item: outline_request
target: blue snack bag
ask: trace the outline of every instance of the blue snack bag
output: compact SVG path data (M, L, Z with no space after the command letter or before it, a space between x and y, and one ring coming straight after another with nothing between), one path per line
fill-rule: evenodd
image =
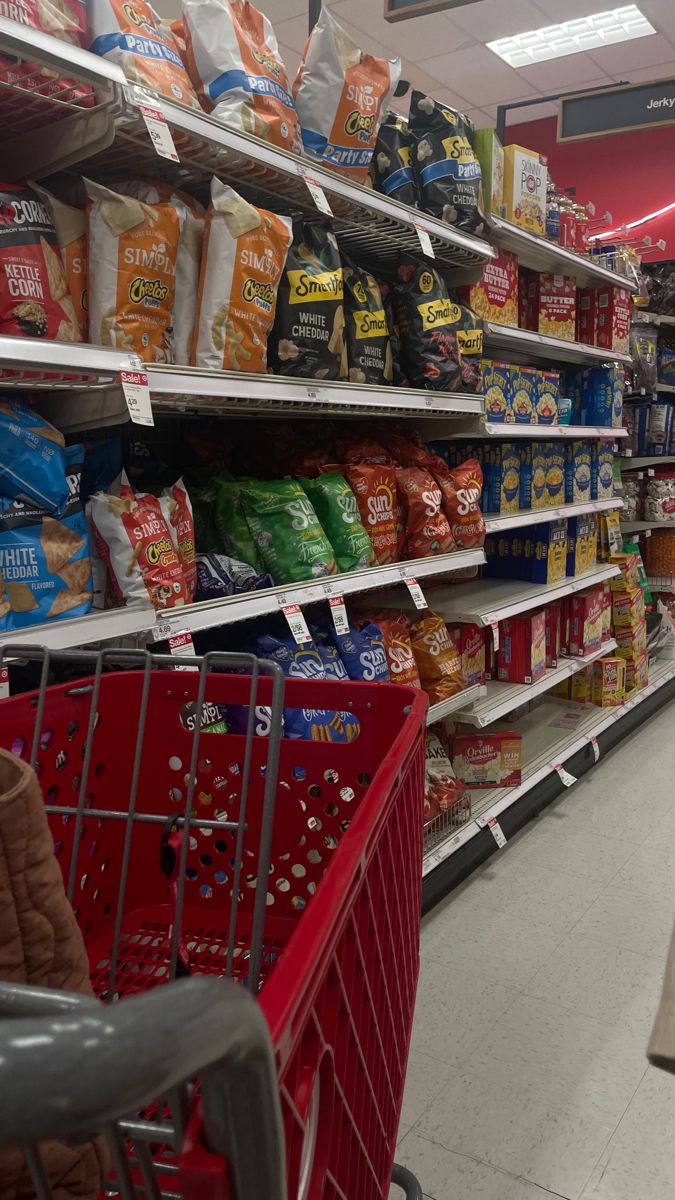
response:
M354 713L324 710L284 708L284 728L286 737L327 742L345 742L354 740L359 734L360 724ZM261 635L257 642L257 655L279 664L287 677L319 680L327 677L316 645L312 642L298 646L293 639L282 639L269 635Z
M271 588L273 584L270 575L258 572L255 568L228 556L215 553L197 554L196 561L197 579L195 600L200 601L249 592L255 590Z
M0 495L9 498L22 497L49 513L59 513L67 503L69 491L66 475L66 462L63 435L46 421L35 411L20 401L2 399L0 403Z
M326 679L343 682L349 680L349 676L336 647L333 642L328 628L314 625L311 630L316 648L323 664Z
M372 682L389 682L390 678L383 636L378 626L371 622L365 622L359 630L350 624L349 634L339 634L331 630L331 635L350 680Z

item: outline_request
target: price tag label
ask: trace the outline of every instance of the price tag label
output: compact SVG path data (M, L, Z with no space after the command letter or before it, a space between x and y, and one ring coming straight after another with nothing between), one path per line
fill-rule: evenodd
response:
M435 258L435 254L429 233L419 222L413 222L417 233L421 249L425 255L431 258Z
M165 621L157 621L151 631L152 639L156 642L169 639L172 635L173 631L173 627L169 621L163 620Z
M180 162L171 133L162 109L154 104L140 103L139 109L157 154L176 163Z
M651 537L652 533L652 529L647 529L645 530L644 531L644 536L647 538Z
M304 169L300 167L300 173L317 208L321 213L327 216L334 216L328 200L319 181L310 174Z
M647 471L647 476L650 477L654 477L655 475L655 470L652 468L648 468Z
M9 697L9 669L6 665L0 668L0 700Z
M311 637L309 631L305 618L299 605L295 604L284 604L281 610L286 618L291 632L297 644L300 645L311 641Z
M427 609L427 603L421 587L415 578L406 576L403 581L406 585L415 606L419 610Z
M500 642L499 631L499 625L497 621L491 621L491 627L493 639L493 648L496 653L499 649Z
M132 422L138 424L146 426L154 426L154 419L152 411L148 380L148 374L144 371L133 371L121 370L120 379L129 414Z
M593 736L589 740L593 750L594 757L594 761L597 763L600 757L600 750L598 741L597 737Z
M340 635L349 633L349 623L345 604L343 596L334 596L329 598L329 602L332 619L337 634Z
M561 763L554 763L553 766L555 770L558 774L561 781L565 787L571 787L578 779L565 769Z
M487 826L490 830L498 847L501 848L506 845L507 839L496 817L488 820Z
M318 400L319 396L318 389L313 387L307 387L306 391L307 399L314 402Z
M629 458L633 457L632 449L628 448L627 447L624 451L622 456L625 458Z
M171 655L177 657L195 657L195 650L191 633L187 630L181 630L169 636L168 641ZM176 667L177 670L188 671L198 670L198 667L193 664L181 664Z

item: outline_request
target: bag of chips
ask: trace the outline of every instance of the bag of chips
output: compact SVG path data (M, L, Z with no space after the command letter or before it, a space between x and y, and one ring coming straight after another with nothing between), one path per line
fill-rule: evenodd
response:
M413 652L409 624L405 614L387 610L373 614L369 619L378 627L382 635L386 657L392 683L421 688L419 673Z
M483 473L478 459L469 459L451 470L438 456L430 455L429 470L440 487L443 497L443 508L449 523L453 540L458 551L480 547L484 544L486 531L484 518L480 507L483 485Z
M86 339L88 330L87 297L87 219L85 209L65 203L41 186L31 181L30 186L46 206L51 216L60 249L68 287L68 295L72 301L76 323L82 339Z
M53 98L64 103L48 105L50 124L60 118L69 116L74 105L82 108L93 107L94 93L91 86L65 77L42 63L26 61L7 55L0 55L0 82L11 85L0 95L0 116L5 117L11 125L14 114L19 116L21 133L43 124L46 111L44 101L31 110L30 93L46 98ZM23 0L16 4L5 4L2 17L11 18L25 27L36 29L72 46L86 48L87 40L87 0Z
M20 400L4 400L0 401L0 494L10 497L27 497L44 510L55 513L62 509L68 497L68 485L66 477L66 463L63 434Z
M445 623L441 617L432 613L428 613L410 626L412 647L419 672L422 688L428 695L430 704L438 703L458 693L463 687L461 653L452 640Z
M300 479L301 486L307 494L334 551L339 572L356 571L372 566L375 561L375 555L371 541L361 521L358 505L353 492L343 475L336 471L323 474L314 479Z
M396 468L396 480L399 499L404 508L407 558L414 559L449 553L456 549L447 518L442 510L442 492L430 472L420 467Z
M394 467L362 464L344 466L344 475L355 496L363 524L372 544L377 564L384 565L396 561L397 553L397 497L395 472Z
M337 573L337 567L333 551L309 499L298 482L290 478L276 481L247 481L241 484L241 494L247 521L266 571L271 575L277 585L321 578Z
M374 189L404 204L414 207L419 207L419 195L417 183L412 163L412 140L407 119L398 113L389 112L380 127L370 170L370 176Z
M411 387L410 380L407 376L403 356L400 331L394 301L394 292L392 286L388 283L381 282L380 285L385 315L389 332L389 339L392 358L392 382L395 387Z
M174 362L173 319L176 263L181 231L181 216L173 204L167 201L151 205L86 180L85 186L90 203L88 210L89 252L89 330L92 341L128 349L150 363L170 363Z
M439 737L433 730L428 730L426 737L424 821L425 825L440 813L449 814L450 823L454 826L465 824L471 817L471 797L463 781L456 778L452 765Z
M342 435L338 429L334 440L335 452L340 461L348 464L397 465L395 459L381 442L361 433L348 432Z
M455 325L459 312L459 306L451 301L445 284L438 273L427 264L409 260L399 264L394 294L394 301L400 338L404 372L412 387L446 391L460 391L463 387L462 369Z
M30 189L17 184L0 184L0 207L3 219L0 223L0 334L76 342L82 339L69 289L56 233L51 216L42 200Z
M321 626L312 626L311 631L314 643L319 654L324 670L325 678L341 682L348 680L349 676L331 636L329 629Z
M379 285L373 276L364 269L350 265L344 267L344 290L347 352L350 382L375 385L392 384L393 366L388 328Z
M339 634L333 629L331 635L350 680L369 682L389 682L390 678L383 638L380 629L372 622L364 622L359 629L350 623L349 633Z
M212 511L210 531L213 539L208 546L250 565L257 571L263 571L263 562L248 524L241 495L242 485L240 481L226 479L220 476L213 476L209 490L212 506Z
M335 235L329 230L305 221L294 222L293 238L280 284L276 318L269 344L270 369L278 374L320 379L345 379L348 372L345 326L343 271Z
M89 48L93 52L120 66L129 81L165 95L169 99L198 110L199 104L173 34L146 0L133 0L133 5L124 0L88 0L92 40Z
M69 618L84 615L92 605L92 570L87 526L80 502L80 480L84 451L83 445L73 445L66 452L65 471L67 475L66 499L55 515L25 495L14 499L0 495L0 632L11 631L62 617Z
M291 151L301 153L302 143L293 99L271 22L247 0L182 0L183 25L186 48L186 64L196 91L204 109L226 125Z
M188 603L194 599L196 586L196 554L194 522L190 497L181 477L171 488L164 489L160 497L160 505L163 513L184 574Z
M471 125L462 114L418 91L412 91L410 108L410 133L413 149L413 162L420 192L420 206L426 212L460 228L479 234L485 230L485 220L482 212L481 167L474 154L470 139Z
M196 559L196 601L209 600L273 587L271 576L259 572L249 565L230 557L215 553L199 554Z
M375 145L382 114L386 111L400 77L401 58L382 59L363 53L337 21L327 4L323 4L317 21L305 46L304 53L293 87L293 91L306 155L359 181L365 181Z
M284 708L284 732L286 737L325 742L345 742L354 740L359 734L361 724L354 713L328 710ZM287 677L320 680L326 678L321 658L315 645L311 642L299 646L291 639L282 639L263 634L257 641L257 656L276 662L281 667Z
M262 373L267 370L267 341L274 322L278 287L291 239L292 224L290 219L255 207L214 177L211 182L211 203L208 209L201 267L192 364L199 367Z

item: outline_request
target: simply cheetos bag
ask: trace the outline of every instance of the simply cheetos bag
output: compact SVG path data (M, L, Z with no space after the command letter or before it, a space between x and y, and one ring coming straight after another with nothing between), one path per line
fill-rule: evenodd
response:
M382 59L363 53L340 25L324 2L317 21L305 46L304 55L293 86L293 93L300 123L305 154L326 166L342 172L357 182L365 180L373 153L382 117L388 107L401 73L401 58Z
M120 67L130 82L163 94L171 100L198 110L199 104L180 54L177 41L169 26L163 23L150 4L143 0L89 0L89 14L91 39L90 50Z
M397 510L398 506L395 468L383 465L355 464L345 466L341 469L356 498L363 525L370 538L378 565L384 565L397 561Z

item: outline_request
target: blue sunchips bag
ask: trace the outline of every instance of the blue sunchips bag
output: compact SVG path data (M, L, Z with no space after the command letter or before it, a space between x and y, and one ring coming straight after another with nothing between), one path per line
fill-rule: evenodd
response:
M67 499L56 515L46 511L25 495L12 498L0 495L0 633L62 618L78 617L88 612L92 602L92 585L88 530L80 501L80 482L84 447L76 444L65 451Z
M20 401L0 398L0 497L27 499L48 513L57 514L68 501L69 496L63 435L31 408Z
M316 648L323 665L326 679L343 682L349 680L349 676L336 647L333 642L329 629L322 626L313 626L311 630Z
M284 708L284 728L286 737L325 742L345 742L354 740L359 735L360 723L354 713L324 710ZM279 664L287 677L316 680L326 679L326 675L320 655L314 642L297 645L293 639L279 638L269 635L262 635L257 641L257 654L262 658L271 660Z
M345 634L332 633L333 640L350 680L370 682L390 682L390 677L383 636L378 626L371 622L364 622L358 630L350 623L350 631Z

